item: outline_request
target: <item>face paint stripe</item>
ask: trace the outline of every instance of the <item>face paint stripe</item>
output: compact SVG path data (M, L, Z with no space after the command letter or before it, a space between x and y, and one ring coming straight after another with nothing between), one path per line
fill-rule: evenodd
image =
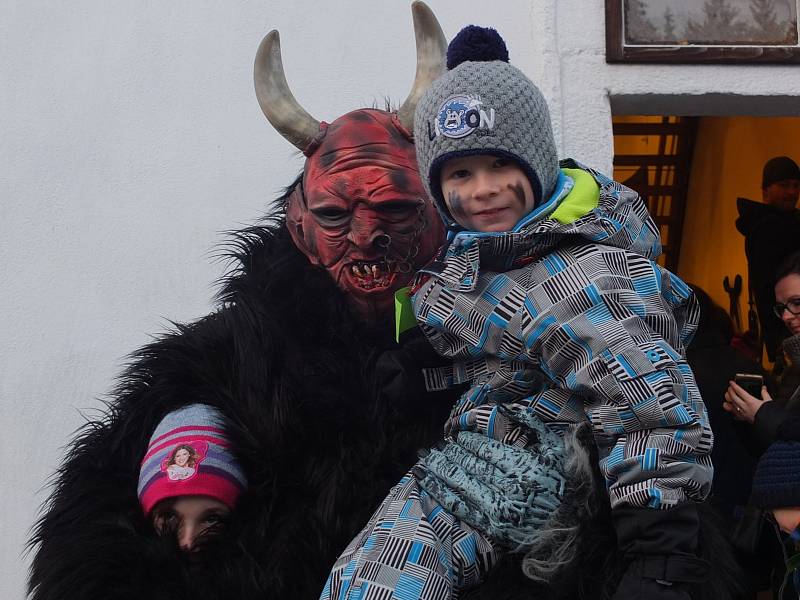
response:
M448 196L448 208L450 209L451 215L456 221L461 222L467 219L463 208L462 199L456 191L451 191Z
M525 205L526 203L525 192L523 184L521 181L517 181L517 182L508 186L513 192L516 198L519 203L520 208L524 211L526 207Z

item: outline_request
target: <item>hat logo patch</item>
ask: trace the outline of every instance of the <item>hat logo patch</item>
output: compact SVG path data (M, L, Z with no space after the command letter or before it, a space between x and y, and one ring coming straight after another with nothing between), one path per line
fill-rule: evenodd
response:
M169 481L182 481L193 478L197 473L198 467L205 457L208 451L208 446L207 442L200 440L195 441L189 441L180 443L170 448L165 459L161 462L161 471L166 474Z
M492 107L488 111L482 108L483 103L479 96L460 94L447 98L440 107L432 129L429 122L428 127L429 140L433 140L440 135L455 139L466 137L478 129L493 129L495 120L495 111Z

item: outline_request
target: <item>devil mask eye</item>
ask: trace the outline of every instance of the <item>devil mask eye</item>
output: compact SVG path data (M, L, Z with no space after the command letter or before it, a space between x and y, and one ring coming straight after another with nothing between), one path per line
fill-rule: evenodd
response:
M343 208L329 206L327 207L321 207L312 209L311 212L319 223L324 227L337 227L346 223L350 217L350 211Z

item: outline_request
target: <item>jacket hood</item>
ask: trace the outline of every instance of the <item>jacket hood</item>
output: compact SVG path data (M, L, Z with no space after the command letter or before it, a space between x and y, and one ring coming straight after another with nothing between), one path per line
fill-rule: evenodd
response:
M450 286L465 292L474 288L481 261L488 268L507 269L521 259L546 255L562 245L599 244L621 248L653 260L661 253L660 235L641 198L635 191L571 159L561 161L561 171L555 191L549 200L524 217L510 232L449 231L447 244L437 260L421 271L438 275Z
M737 208L739 215L735 223L738 231L745 236L749 235L761 220L767 217L780 217L788 213L780 209L761 202L754 201L746 198L739 197L737 200Z

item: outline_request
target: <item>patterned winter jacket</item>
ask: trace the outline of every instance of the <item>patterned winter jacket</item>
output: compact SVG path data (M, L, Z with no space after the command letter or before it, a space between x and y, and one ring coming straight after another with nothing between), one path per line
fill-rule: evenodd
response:
M550 200L522 219L512 232L486 233L463 231L451 234L448 246L424 274L429 275L412 299L418 322L437 352L454 360L454 366L426 372L428 387L435 390L470 381L471 389L462 397L457 428L491 430L492 420L502 418L495 403L512 400L554 427L587 421L593 429L612 506L667 509L688 500L702 500L709 492L712 478L711 451L713 438L703 402L685 357L685 347L696 329L699 313L696 301L686 283L654 262L662 250L658 231L638 193L572 161L564 161L556 192ZM512 430L506 442L514 443Z

